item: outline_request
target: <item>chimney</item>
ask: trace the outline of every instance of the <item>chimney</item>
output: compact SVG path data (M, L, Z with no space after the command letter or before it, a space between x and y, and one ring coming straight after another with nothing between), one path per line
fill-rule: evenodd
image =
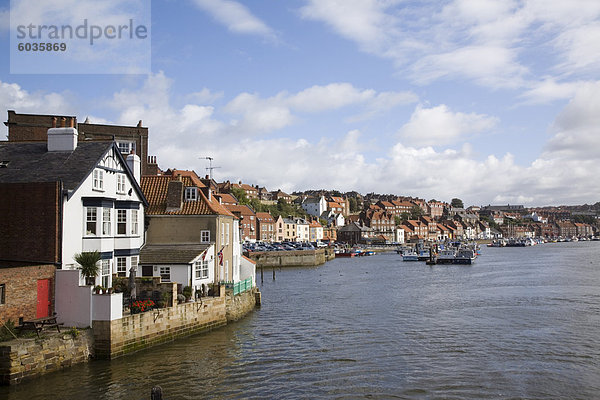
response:
M136 181L139 185L141 181L140 179L141 175L141 162L140 157L138 157L133 151L127 156L126 160L127 164L132 172Z
M166 207L167 212L179 211L181 209L184 189L182 181L178 180L171 180L168 184L167 192Z
M48 137L47 146L49 152L71 152L75 150L77 146L78 138L78 132L76 128L72 127L66 127L55 127L48 129L47 133ZM54 120L53 123L54 126Z

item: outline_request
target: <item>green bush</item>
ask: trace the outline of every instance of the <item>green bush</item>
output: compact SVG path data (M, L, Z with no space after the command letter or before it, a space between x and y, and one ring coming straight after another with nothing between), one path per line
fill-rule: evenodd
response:
M0 327L0 341L7 341L15 339L17 335L17 334L14 322L10 319L7 320L7 321L3 323Z

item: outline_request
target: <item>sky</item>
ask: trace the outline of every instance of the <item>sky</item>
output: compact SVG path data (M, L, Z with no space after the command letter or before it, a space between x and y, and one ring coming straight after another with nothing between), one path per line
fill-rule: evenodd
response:
M600 201L600 2L596 0L547 1L489 0L285 0L155 0L151 2L151 64L148 72L93 74L93 56L87 73L11 73L10 1L0 1L0 110L33 113L74 115L81 121L135 126L140 119L149 130L149 155L155 155L161 168L193 169L203 176L209 164L205 157L213 157L213 179L245 182L288 192L315 189L384 193L448 201L458 196L466 205L519 204L530 206L591 204ZM58 11L75 16L77 6L90 0L56 0L26 5L27 0L13 0L13 5L49 18ZM119 11L121 0L104 0L98 15L108 18ZM122 54L124 61L136 53Z

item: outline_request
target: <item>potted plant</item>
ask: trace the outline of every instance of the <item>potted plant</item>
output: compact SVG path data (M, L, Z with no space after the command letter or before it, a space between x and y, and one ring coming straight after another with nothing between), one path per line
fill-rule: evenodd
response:
M102 290L102 286L100 285L96 285L94 288L94 292L97 294L101 294Z
M75 254L74 259L80 266L81 273L85 277L86 285L92 285L95 283L95 279L99 273L98 263L101 259L101 255L97 250L92 252L84 252Z
M182 289L182 293L185 298L186 301L190 301L190 298L191 300L193 290L192 289L190 286L186 286Z

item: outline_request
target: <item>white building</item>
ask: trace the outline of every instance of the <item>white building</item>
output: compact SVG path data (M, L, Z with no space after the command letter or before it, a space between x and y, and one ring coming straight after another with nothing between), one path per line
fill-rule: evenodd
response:
M304 200L301 206L309 215L315 216L319 216L327 210L327 202L324 196L317 197L310 197Z
M304 219L300 218L295 218L294 221L296 225L296 241L302 242L306 242L310 241L310 223Z

